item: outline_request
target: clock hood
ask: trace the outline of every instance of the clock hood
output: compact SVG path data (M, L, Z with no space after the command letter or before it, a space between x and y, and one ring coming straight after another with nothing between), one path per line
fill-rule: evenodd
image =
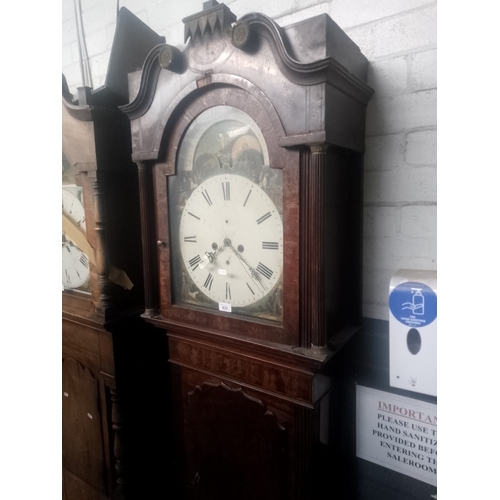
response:
M182 50L166 44L156 46L148 55L141 70L130 75L130 103L120 108L130 119L133 139L133 158L137 160L158 159L166 126L175 116L178 107L211 88L224 88L239 87L260 100L264 107L276 111L275 129L282 147L317 144L325 142L358 151L364 151L364 123L365 108L373 92L366 83L367 61L356 46L329 16L322 15L283 28L264 14L250 13L237 20L226 5L211 1L204 4L204 10L184 19L186 47ZM333 121L326 116L335 116Z

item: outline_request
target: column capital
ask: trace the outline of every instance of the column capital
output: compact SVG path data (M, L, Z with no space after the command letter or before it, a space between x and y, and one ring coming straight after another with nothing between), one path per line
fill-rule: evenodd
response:
M321 144L309 145L312 154L325 154L329 146L329 144L325 143Z

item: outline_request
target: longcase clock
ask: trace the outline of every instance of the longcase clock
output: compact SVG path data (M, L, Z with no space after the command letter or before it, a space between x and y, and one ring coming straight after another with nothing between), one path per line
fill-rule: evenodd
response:
M122 498L126 493L130 475L127 470L127 445L123 391L120 390L120 378L126 379L126 339L139 333L148 339L139 316L143 309L143 286L138 185L136 168L130 159L131 146L129 120L116 108L128 100L127 73L140 67L149 51L164 40L126 9L120 9L105 85L94 91L87 87L79 88L77 100L72 97L63 75L62 102L62 350L63 410L62 431L63 499L70 500Z
M144 256L146 320L167 332L172 373L181 492L187 499L300 499L313 497L334 472L342 431L337 424L341 401L337 386L344 344L355 334L360 321L362 162L366 106L373 92L366 84L367 61L358 48L326 14L283 28L261 13L248 14L237 21L227 6L211 1L203 4L203 11L184 19L187 48L183 51L166 44L150 51L142 70L130 77L135 82L129 105L120 108L130 117L134 160L138 164ZM330 491L339 493L335 483Z

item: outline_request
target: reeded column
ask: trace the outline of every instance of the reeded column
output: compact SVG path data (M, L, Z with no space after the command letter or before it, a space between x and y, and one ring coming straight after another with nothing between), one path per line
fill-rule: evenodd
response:
M155 218L154 201L153 168L143 161L137 161L140 198L141 224L142 240L145 304L145 314L151 316L155 315L158 307L157 278L157 250L155 240Z
M324 346L326 342L324 295L324 244L323 239L324 217L324 175L327 144L310 146L310 151L304 151L301 155L300 178L300 280L301 326L301 346L312 349Z

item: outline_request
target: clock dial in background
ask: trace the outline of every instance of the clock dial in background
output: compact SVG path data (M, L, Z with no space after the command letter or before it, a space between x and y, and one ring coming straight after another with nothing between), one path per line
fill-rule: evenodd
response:
M62 209L63 219L62 242L62 283L63 289L77 290L85 292L90 292L90 263L88 257L68 235L68 229L76 230L80 232L85 236L86 232L85 215L82 189L75 184L74 170L63 155L63 162Z
M171 222L173 294L175 303L202 307L219 311L221 304L229 304L231 313L282 322L283 225L282 220L282 171L269 168L269 157L263 135L253 120L241 110L227 106L218 106L201 113L189 127L179 149L177 164L177 175L169 179L169 197Z

